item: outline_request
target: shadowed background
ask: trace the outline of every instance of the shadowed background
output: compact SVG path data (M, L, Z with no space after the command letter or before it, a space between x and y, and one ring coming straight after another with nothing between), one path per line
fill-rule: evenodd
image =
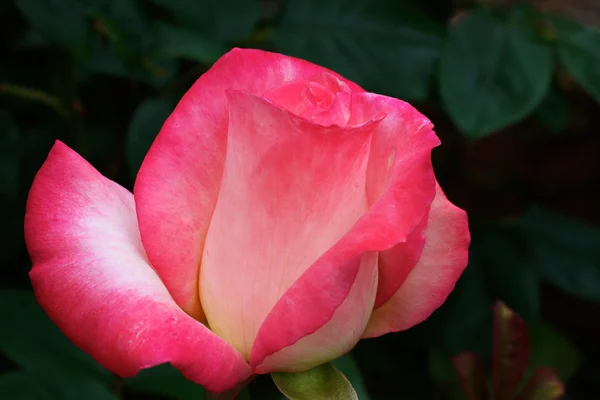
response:
M432 120L443 144L432 153L436 174L451 201L469 212L473 240L470 264L448 301L427 321L408 331L360 342L352 353L336 362L364 399L464 399L450 357L465 350L478 351L488 363L491 355L492 303L499 298L527 320L532 338L532 366L551 366L566 385L568 399L600 399L600 150L600 7L595 0L467 1L423 0L2 0L0 8L0 399L202 399L204 392L167 365L144 371L137 378L117 379L72 345L47 318L32 296L27 274L31 265L24 245L22 224L28 188L56 138L61 140L81 154L106 176L131 189L139 165L162 124L186 89L220 56L234 46L260 48L300 57L334 70L372 91L408 100ZM257 379L241 394L242 399L281 399L268 376Z

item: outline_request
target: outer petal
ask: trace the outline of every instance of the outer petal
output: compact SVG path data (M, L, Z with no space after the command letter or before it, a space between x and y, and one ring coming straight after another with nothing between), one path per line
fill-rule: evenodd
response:
M419 135L426 136L431 129L431 123L411 105L398 99L373 94L365 93L353 96L353 111L350 123L362 120L366 114L377 112L385 113L386 117L373 136L368 172L367 191L370 204L378 200L386 190L393 191L396 201L403 203L418 202L424 199L429 202L433 199L434 189L434 179L429 158L423 160L429 167L428 173L422 176L406 169L411 167L419 169L424 167L406 161L419 146ZM408 235L391 249L381 252L379 258L379 281L375 307L382 305L397 291L419 259L424 245L424 231L427 221L428 205L417 213L412 208L404 207L388 211L397 224L401 226L399 234ZM409 183L390 185L390 181L399 173L425 180L422 184ZM391 201L388 206L393 207L396 203Z
M326 127L314 124L253 95L232 90L229 94L230 105L229 141L223 183L206 242L200 274L200 295L211 329L226 339L247 357L259 327L275 303L297 278L346 233L367 209L365 182L371 131L378 122L369 122L360 127L347 129L336 126Z
M192 316L201 319L203 315L198 296L198 277L203 245L216 202L221 180L227 139L228 109L225 90L231 88L259 95L292 81L305 79L324 73L338 77L354 92L363 91L357 85L340 77L333 72L305 61L278 54L255 50L233 49L214 64L210 70L200 77L183 98L166 122L143 162L137 177L134 190L139 223L143 243L150 260L177 303Z
M308 334L289 346L285 343L298 325L291 325L285 336L280 336L281 329L272 334L264 333L253 349L253 354L262 354L264 343L268 340L271 345L279 343L281 349L265 357L259 364L253 365L255 373L267 373L275 371L303 371L337 358L351 350L364 331L369 319L375 299L377 280L377 252L368 252L356 259L350 260L349 264L341 268L336 264L330 264L328 268L312 268L310 273L302 277L306 281L312 273L312 283L319 286L322 282L335 281L324 286L329 292L321 292L321 296L315 296L306 300L305 287L298 285L287 293L283 301L289 306L293 307L295 302L302 303L311 302L314 310L318 310L325 303L338 302L337 297L341 298L341 302L327 321L314 332ZM345 292L346 284L336 286L335 282L351 281L350 291ZM312 314L296 315L296 318L312 319ZM337 271L345 275L340 276Z
M128 191L102 176L89 164L64 144L57 142L35 179L29 195L25 220L25 233L27 245L34 265L30 274L38 301L53 320L74 343L90 354L102 365L121 376L134 376L140 369L167 362L171 363L190 379L216 392L227 389L250 375L249 367L238 352L200 323L183 312L175 303L147 260L139 237L133 197Z
M428 120L409 105L398 100L371 94L353 95L352 104L351 126L379 114L388 115L373 129L369 169L380 166L373 158L387 155L381 141L389 137L395 137L388 151L394 154L393 158L386 157L383 167L384 179L371 182L367 179L367 194L373 194L371 207L342 239L331 248L300 277L286 292L273 308L260 328L250 356L251 365L257 371L265 372L270 370L295 371L297 363L307 368L321 363L325 356L334 358L344 353L334 354L316 341L310 352L304 347L305 337L320 337L326 345L331 339L331 333L337 331L338 340L345 342L337 350L348 351L359 339L363 330L345 330L353 320L343 320L336 317L352 298L357 276L365 266L360 263L365 253L386 250L406 240L423 218L435 194L435 182L430 157L431 149L439 143ZM356 309L353 317L360 321L363 309ZM365 300L362 306L373 304ZM305 354L305 358L295 358L301 354ZM294 351L294 345L303 351ZM380 189L377 193L369 187ZM287 356L278 356L279 351Z
M378 262L379 272L377 296L375 302L375 308L379 307L388 301L400 287L408 275L420 259L425 243L425 229L428 219L426 215L419 224L407 238L405 242L400 243L388 250L380 252Z
M470 237L466 213L449 202L440 187L436 185L436 196L432 204L425 233L425 245L420 260L408 276L398 291L384 304L374 310L364 337L376 337L392 331L399 331L407 329L423 321L444 302L467 265Z

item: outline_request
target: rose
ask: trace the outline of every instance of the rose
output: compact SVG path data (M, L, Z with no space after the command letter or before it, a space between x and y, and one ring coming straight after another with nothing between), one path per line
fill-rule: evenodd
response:
M439 144L430 122L410 105L399 100L366 92L333 72L301 60L262 51L235 49L224 56L192 86L168 118L148 153L137 176L133 194L103 176L67 146L57 141L35 179L28 198L25 226L26 241L33 263L31 278L39 303L69 338L108 369L122 376L134 375L140 369L169 361L190 379L217 393L227 389L255 373L305 370L347 353L361 337L372 337L409 328L427 318L445 300L466 265L469 236L465 213L447 201L435 179L430 159L431 149Z

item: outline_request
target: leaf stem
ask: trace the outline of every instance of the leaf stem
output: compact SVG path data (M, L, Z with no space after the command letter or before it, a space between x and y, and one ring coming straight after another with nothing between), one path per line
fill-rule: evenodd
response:
M69 111L63 107L63 105L59 98L40 90L30 88L15 84L7 83L0 83L0 94L2 93L23 99L40 103L51 108L59 115L65 118L69 116Z

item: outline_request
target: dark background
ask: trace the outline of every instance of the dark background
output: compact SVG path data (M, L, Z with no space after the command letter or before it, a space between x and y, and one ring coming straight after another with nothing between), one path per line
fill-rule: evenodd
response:
M408 100L432 120L443 143L433 154L436 173L449 198L469 213L473 240L469 267L445 305L426 322L406 332L363 341L339 363L363 399L461 399L461 393L449 357L467 349L479 352L488 362L491 350L491 304L499 298L524 317L532 333L532 366L553 366L566 385L568 399L600 399L600 148L600 30L600 4L594 0L478 1L318 0L2 0L0 6L0 399L202 399L203 389L188 382L167 365L151 369L132 379L117 379L68 342L34 302L27 274L31 264L24 246L22 222L28 188L56 138L62 140L85 157L106 176L131 189L138 166L161 125L185 90L221 55L233 46L262 48L301 57L337 71L368 90ZM252 383L241 398L280 399L267 375Z

